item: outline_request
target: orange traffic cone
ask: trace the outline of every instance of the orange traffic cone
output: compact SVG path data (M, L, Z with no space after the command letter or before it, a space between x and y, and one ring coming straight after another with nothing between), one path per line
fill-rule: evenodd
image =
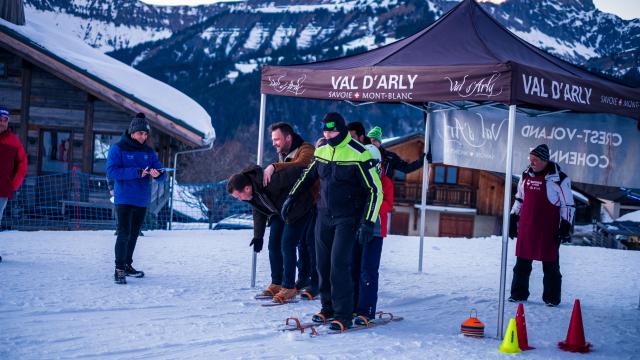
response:
M572 314L567 334L566 340L558 343L559 348L566 351L586 353L590 351L591 344L586 342L585 339L583 324L579 299L575 299L574 305Z
M521 302L518 306L516 317L516 325L518 337L519 345L520 349L524 351L533 349L535 348L528 345L528 339L527 335L526 322L524 312L524 307Z

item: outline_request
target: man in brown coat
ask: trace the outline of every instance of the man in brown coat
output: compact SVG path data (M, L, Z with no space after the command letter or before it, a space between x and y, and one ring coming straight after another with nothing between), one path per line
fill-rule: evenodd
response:
M308 167L313 160L315 148L309 143L305 142L299 134L295 133L291 125L284 122L279 122L270 126L273 147L277 150L278 161L267 166L264 171L264 185L268 184L272 175L277 172L290 167ZM314 239L315 235L314 229L315 225L315 207L313 207L307 227L306 231L301 237L298 248L299 255L298 260L298 279L295 284L295 288L302 291L302 297L309 299L313 299L318 293L318 278L315 259L315 243ZM311 190L315 204L319 196L319 183L316 183Z

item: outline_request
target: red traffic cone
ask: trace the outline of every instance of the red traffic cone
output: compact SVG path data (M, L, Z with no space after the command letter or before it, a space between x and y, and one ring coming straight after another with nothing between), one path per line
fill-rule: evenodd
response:
M591 344L586 342L584 332L580 303L579 299L575 299L574 305L572 314L567 334L566 340L558 343L559 348L566 351L586 353L590 351Z
M528 344L527 331L526 326L526 322L524 312L524 307L521 302L518 306L517 313L515 318L519 344L520 349L524 351L534 349L534 347L530 347Z

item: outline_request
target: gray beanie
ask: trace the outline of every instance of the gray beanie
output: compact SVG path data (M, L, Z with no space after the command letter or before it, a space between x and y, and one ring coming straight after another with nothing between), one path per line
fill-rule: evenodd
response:
M137 131L144 131L148 133L150 133L150 127L149 123L144 114L145 113L137 113L135 117L133 117L129 127L129 134L132 134Z
M549 149L547 145L546 144L543 144L539 145L529 153L537 157L541 160L545 161L549 161L550 155Z

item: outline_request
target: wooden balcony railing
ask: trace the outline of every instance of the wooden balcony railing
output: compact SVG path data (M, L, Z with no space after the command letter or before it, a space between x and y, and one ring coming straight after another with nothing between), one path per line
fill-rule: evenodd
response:
M427 195L427 204L445 206L455 206L472 208L475 207L475 197L471 188L457 185L430 184ZM421 190L422 184L416 183L394 182L394 199L396 203L420 203L421 199Z

